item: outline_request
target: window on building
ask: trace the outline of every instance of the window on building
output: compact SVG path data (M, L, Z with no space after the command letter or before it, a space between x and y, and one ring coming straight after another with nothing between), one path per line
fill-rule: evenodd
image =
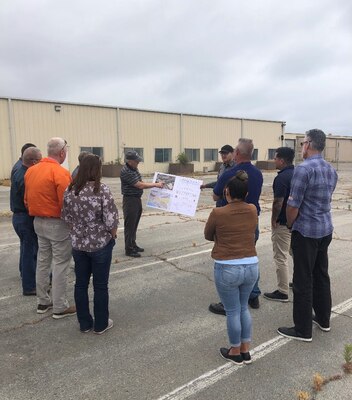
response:
M276 150L277 149L268 149L268 160L273 160L275 158Z
M199 163L200 159L200 149L194 149L186 148L185 151L185 153L187 157L189 162L198 161Z
M170 148L156 148L155 151L155 162L163 163L170 162L171 162L172 158L172 149Z
M124 154L125 154L129 151L136 151L144 160L144 152L143 150L145 149L141 148L129 147L125 147L124 150Z
M258 160L258 149L254 149L252 155L251 160L256 160L254 161Z
M80 147L80 151L86 151L96 155L100 157L102 161L104 161L103 154L104 156L103 147L82 147L84 146Z
M204 161L218 161L218 149L204 149Z

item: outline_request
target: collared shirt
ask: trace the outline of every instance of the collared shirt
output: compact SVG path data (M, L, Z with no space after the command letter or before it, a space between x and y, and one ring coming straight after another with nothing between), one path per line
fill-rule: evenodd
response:
M277 176L275 178L273 184L273 190L274 198L284 198L281 210L276 222L277 222L281 225L286 225L287 221L286 216L286 212L287 200L289 196L291 187L291 182L295 166L291 165L286 167L279 171Z
M140 174L138 170L133 168L128 164L126 163L122 168L120 173L121 187L122 194L125 196L137 197L141 197L143 193L143 189L140 189L134 186L137 182L142 181L141 175Z
M10 208L13 213L29 213L25 206L24 201L24 194L25 190L24 181L24 176L28 168L22 165L14 171L11 177L10 203Z
M263 177L261 171L257 168L250 162L244 162L237 164L232 168L222 174L217 183L213 191L215 195L220 197L216 204L218 208L227 204L227 202L223 195L224 190L227 183L238 171L243 170L248 174L248 194L246 198L246 202L250 204L254 204L256 206L258 215L260 214L259 198L261 193L263 182Z
M106 246L112 238L110 231L118 226L118 211L109 187L102 183L100 185L100 189L98 193L94 193L94 182L88 182L76 197L74 186L71 191L66 190L64 194L64 201L62 209L61 218L71 227L71 233L72 247L77 250L91 252L96 251Z
M296 230L306 237L315 238L321 238L333 233L333 228L331 216L331 205L332 195L337 183L338 176L334 168L319 155L313 155L297 166L296 166L291 183L291 192L287 204L292 207L300 209L298 215L292 226L292 230Z
M22 159L21 156L13 166L11 172L11 180L13 175L18 169L20 169L22 165Z
M27 206L29 211L29 215L33 216L44 217L60 218L64 192L71 181L70 173L55 160L49 157L47 158L43 158L40 162L29 168L25 175L25 203Z
M219 179L222 174L226 171L232 168L235 164L233 160L228 163L222 163L220 167L218 172L217 179ZM204 185L205 188L214 188L216 185L217 181L215 181Z

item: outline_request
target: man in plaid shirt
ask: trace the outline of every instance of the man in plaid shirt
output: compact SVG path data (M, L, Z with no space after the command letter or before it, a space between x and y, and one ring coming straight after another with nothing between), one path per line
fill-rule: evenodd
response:
M324 132L318 129L313 129L306 132L304 140L301 144L304 162L295 168L291 184L291 190L287 205L287 226L292 230L291 243L294 264L293 279L293 292L294 296L293 313L294 328L283 327L278 329L278 333L285 337L308 342L312 341L312 322L316 324L321 330L326 332L330 330L331 299L330 280L328 272L328 247L332 239L333 226L331 216L331 198L337 182L337 174L334 168L327 162L322 157L326 139ZM312 318L312 307L315 314Z

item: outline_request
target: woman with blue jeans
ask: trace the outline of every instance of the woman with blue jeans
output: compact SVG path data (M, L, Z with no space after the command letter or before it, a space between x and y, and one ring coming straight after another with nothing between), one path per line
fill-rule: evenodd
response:
M109 304L108 284L112 252L115 243L118 221L118 212L110 190L105 184L101 183L101 160L97 155L89 154L82 159L76 176L65 192L61 218L71 227L72 252L75 263L75 269L76 279L74 295L77 309L77 315L81 332L86 333L94 329L94 333L101 334L113 327L113 321L109 317ZM89 309L88 288L91 275L93 276L94 300L94 320Z
M225 308L227 320L227 330L230 344L230 348L221 348L220 353L222 357L239 365L244 363L248 364L252 362L249 349L252 333L252 321L248 306L249 296L258 277L258 260L255 247L255 232L258 222L256 207L252 204L247 204L245 200L248 190L248 174L243 171L238 171L234 177L226 184L225 193L228 204L223 207L214 209L211 213L206 224L204 234L206 239L214 242L212 257L215 261L214 270L215 284L220 298Z

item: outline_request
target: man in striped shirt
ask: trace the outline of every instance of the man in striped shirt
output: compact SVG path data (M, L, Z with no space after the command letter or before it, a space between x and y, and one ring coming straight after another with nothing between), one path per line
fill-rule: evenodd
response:
M121 188L123 199L124 228L125 246L125 252L127 256L134 257L140 257L140 253L145 250L136 244L136 234L139 222L142 212L142 205L141 198L143 193L143 189L154 188L152 187L163 188L163 182L151 183L143 182L138 167L139 162L144 161L136 151L128 151L125 155L125 165L122 169L120 174Z

